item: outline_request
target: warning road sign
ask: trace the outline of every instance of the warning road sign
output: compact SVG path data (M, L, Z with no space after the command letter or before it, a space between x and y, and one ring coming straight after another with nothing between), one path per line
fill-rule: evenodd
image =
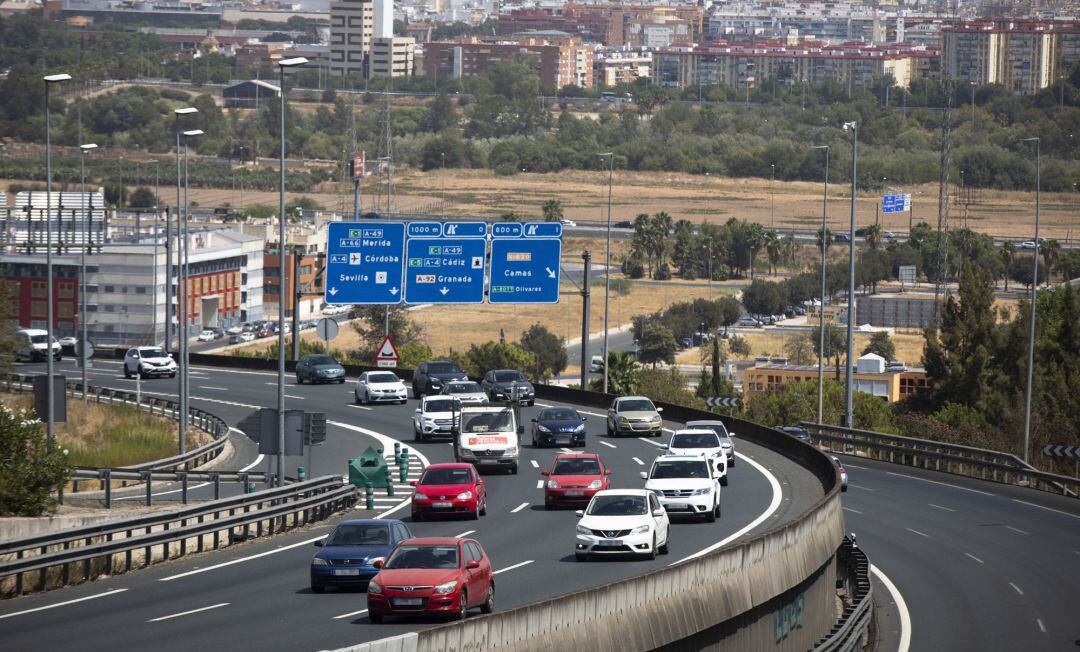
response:
M392 368L396 367L399 359L399 355L390 337L386 336L380 346L376 356L376 362L378 367L385 368Z

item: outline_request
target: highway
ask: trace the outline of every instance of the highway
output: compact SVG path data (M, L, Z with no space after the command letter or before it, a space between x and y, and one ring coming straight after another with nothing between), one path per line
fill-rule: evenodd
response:
M0 649L107 649L151 647L160 650L186 650L202 646L253 647L277 650L320 649L388 636L430 625L430 621L392 619L382 626L369 625L365 615L366 602L363 592L309 593L308 566L315 538L325 535L334 520L308 529L234 547L225 551L189 557L141 571L0 604ZM463 520L411 523L407 500L380 498L376 513L405 520L416 535L474 536L486 548L496 570L497 608L505 608L634 575L769 528L798 516L824 494L815 476L785 458L742 440L737 443L739 458L724 492L722 518L715 524L679 521L673 524L670 554L652 561L604 560L582 564L573 560L572 547L575 518L571 510L544 511L539 471L557 451L524 447L519 475L488 475L489 513L478 521ZM352 385L295 386L289 376L288 406L327 413L330 426L326 445L314 448L314 474L345 473L345 459L355 456L378 435L399 439L413 449L410 418L415 400L403 406L352 406ZM192 367L192 404L214 412L234 424L256 406L274 404L274 373ZM609 439L604 435L603 412L584 407L588 412L589 451L600 453L613 472L614 486L641 487L637 473L659 452L655 440L631 438ZM118 362L96 360L92 383L132 389L135 381L123 380ZM418 445L416 451L431 462L449 461L453 454L445 441ZM252 463L256 452L244 436L234 436L240 447L230 466L236 469ZM142 390L174 394L175 380L144 380ZM59 367L71 376L76 370L67 359ZM20 365L17 370L30 372L42 365ZM359 508L348 516L368 516L372 513ZM290 458L290 473L304 461ZM523 419L528 419L536 408L523 408Z

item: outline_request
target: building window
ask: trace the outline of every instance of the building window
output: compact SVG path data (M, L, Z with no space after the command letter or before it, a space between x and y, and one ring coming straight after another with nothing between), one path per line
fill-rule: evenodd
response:
M44 301L31 301L31 318L47 318L47 303Z
M63 299L70 299L74 298L74 284L70 283L60 283L57 287L58 298Z
M74 316L74 304L70 302L62 302L57 304L57 317L61 319L72 319Z
M47 296L47 285L45 281L31 281L31 296L35 298L43 298Z

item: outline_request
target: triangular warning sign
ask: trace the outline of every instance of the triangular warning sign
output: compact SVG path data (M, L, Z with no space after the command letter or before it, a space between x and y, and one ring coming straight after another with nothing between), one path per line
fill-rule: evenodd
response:
M380 346L375 360L393 360L395 361L399 359L399 355L392 341L389 336L386 336Z

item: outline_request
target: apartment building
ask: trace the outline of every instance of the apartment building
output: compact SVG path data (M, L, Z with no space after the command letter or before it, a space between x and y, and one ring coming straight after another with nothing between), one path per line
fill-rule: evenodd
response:
M943 29L943 74L945 78L978 85L1000 84L1016 94L1029 95L1051 85L1075 63L1080 55L1080 21L1004 20L972 21Z
M605 47L597 48L594 53L593 76L596 85L613 86L620 84L631 84L639 78L647 78L651 77L652 51L646 48L630 48L625 47Z
M853 387L855 392L862 392L883 398L889 402L897 402L905 399L926 386L926 371L920 368L907 368L901 363L888 363L880 356L870 353L857 359L853 375ZM755 394L779 390L789 383L804 381L818 381L818 365L801 365L779 364L770 362L756 365L743 371L743 387L744 403ZM836 366L824 366L825 379L835 378Z
M416 40L411 37L389 36L391 37L376 37L372 39L368 61L368 69L370 76L393 77L412 77L415 72L415 60Z
M704 9L696 4L590 4L568 3L564 6L532 9L515 9L499 15L497 28L500 35L512 35L530 31L558 30L574 36L582 41L614 46L628 45L634 47L644 46L659 47L680 41L697 41L701 39L704 20Z
M524 37L513 40L493 40L470 37L450 42L434 42L425 44L423 63L424 75L438 78L459 78L483 73L493 64L500 61L526 61L532 63L543 87L557 89L571 84L590 89L594 84L594 48L581 44L577 39L567 38L552 40Z

